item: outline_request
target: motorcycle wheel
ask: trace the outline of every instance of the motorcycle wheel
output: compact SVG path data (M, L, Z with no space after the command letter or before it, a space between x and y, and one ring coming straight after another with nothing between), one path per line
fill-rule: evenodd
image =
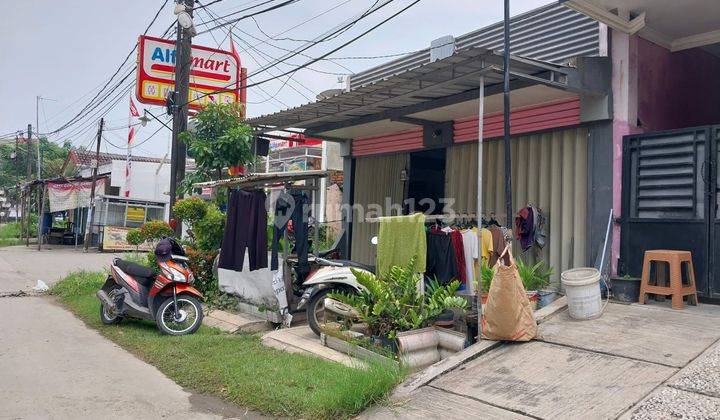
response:
M120 323L123 319L123 315L116 314L110 311L105 305L101 304L100 307L100 314L101 322L106 325L111 325Z
M328 293L336 291L333 289L327 288L319 291L312 296L309 301L306 308L306 313L309 326L314 333L319 336L321 332L320 325L325 322L325 316L324 301Z
M165 300L159 307L156 314L156 323L160 331L165 334L177 336L195 333L202 323L203 315L202 308L200 302L195 298L185 294L177 296L178 307L180 318L176 320L175 315L174 301L172 297Z

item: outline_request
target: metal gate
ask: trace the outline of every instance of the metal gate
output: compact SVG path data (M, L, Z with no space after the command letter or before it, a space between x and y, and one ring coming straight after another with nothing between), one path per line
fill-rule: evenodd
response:
M720 299L720 218L718 212L718 201L720 185L717 168L720 145L720 126L706 126L693 128L652 133L625 137L623 147L623 179L621 249L621 259L619 267L621 273L637 276L641 275L644 251L650 249L671 249L692 251L698 294L706 298Z

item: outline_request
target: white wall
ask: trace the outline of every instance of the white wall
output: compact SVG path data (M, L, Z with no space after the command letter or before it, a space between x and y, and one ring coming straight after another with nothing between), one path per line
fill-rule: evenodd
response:
M169 196L165 193L169 191L170 177L170 167L169 163L162 164L147 162L133 162L131 172L130 198L156 201L165 203L169 202ZM125 161L116 160L112 162L111 177L111 186L116 187L120 187L120 196L124 196L125 190Z

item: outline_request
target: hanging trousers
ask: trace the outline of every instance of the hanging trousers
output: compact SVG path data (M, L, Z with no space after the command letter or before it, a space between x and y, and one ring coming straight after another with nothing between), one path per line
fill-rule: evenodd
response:
M228 199L228 206L227 217L218 268L242 271L244 264L245 253L248 253L250 271L268 267L267 246L267 214L265 206L266 198L265 192L261 190L246 191L240 190L233 190Z

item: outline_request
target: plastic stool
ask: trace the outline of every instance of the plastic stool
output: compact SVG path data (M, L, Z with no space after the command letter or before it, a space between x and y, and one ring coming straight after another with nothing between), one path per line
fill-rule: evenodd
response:
M667 250L647 250L644 255L644 259L640 289L639 303L644 305L646 294L667 295L672 295L672 309L684 309L684 304L683 300L684 296L689 296L688 304L698 305L696 289L695 276L691 252L687 251ZM650 267L653 262L667 262L669 265L669 285L650 284ZM688 263L688 285L683 285L682 280L682 263ZM656 281L657 279L657 269L656 271Z

